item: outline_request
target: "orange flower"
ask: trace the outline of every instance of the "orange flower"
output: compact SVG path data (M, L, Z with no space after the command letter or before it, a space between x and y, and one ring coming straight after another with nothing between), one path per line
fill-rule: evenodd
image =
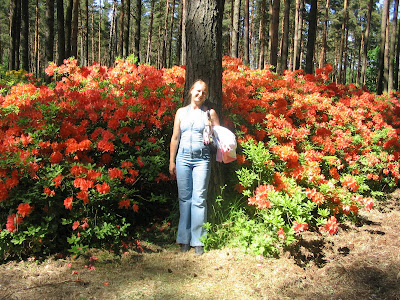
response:
M296 221L294 221L293 224L293 228L296 233L302 232L308 229L308 224L306 223L299 223Z
M73 198L72 196L68 197L64 200L64 205L66 209L68 209L72 210L72 206Z
M23 218L30 215L30 214L33 210L33 207L28 204L30 203L22 203L20 204L19 204L17 209L17 213Z
M124 199L120 201L118 205L120 207L118 208L123 208L127 209L129 208L131 204L130 200L126 199Z
M132 207L133 209L133 211L138 212L139 208L139 207L135 202Z

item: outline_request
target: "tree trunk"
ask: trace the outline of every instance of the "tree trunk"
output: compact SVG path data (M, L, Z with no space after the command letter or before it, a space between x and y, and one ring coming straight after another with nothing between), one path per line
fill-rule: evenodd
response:
M177 37L176 56L176 64L178 65L182 63L182 40L183 16L183 2L185 1L181 1L178 7L179 15L178 17L180 21L179 28L179 32Z
M306 59L305 72L309 74L313 74L314 70L314 60L315 42L316 38L317 20L317 13L318 7L317 0L311 0L310 3L311 5L309 15L309 27L308 31L307 50Z
M172 65L172 37L174 24L173 20L174 21L175 10L176 0L173 0L172 9L170 19L170 24L168 33L167 46L167 66L170 68Z
M293 62L293 70L297 70L301 68L301 43L302 39L303 21L303 11L304 5L303 0L296 0L296 4L295 23L294 41Z
M327 42L328 30L329 9L329 0L326 0L325 11L324 25L323 29L321 47L321 52L319 64L319 68L323 68L323 67L326 63Z
M15 70L19 69L19 50L21 23L21 4L20 0L11 0L10 3L10 55L9 70Z
M126 7L125 12L126 20L125 24L121 24L122 27L125 27L123 36L124 40L123 45L124 43L123 57L127 57L129 54L129 44L130 28L130 24L131 16L130 12L131 8L131 0L126 0Z
M151 2L151 6L150 17L148 33L147 42L146 61L147 65L151 63L151 56L152 46L151 48L152 42L153 23L154 15L154 10L155 0L152 0Z
M382 16L381 27L381 31L380 52L378 69L377 88L377 93L378 95L382 94L382 92L387 83L384 83L384 62L385 54L386 34L387 20L389 13L389 8L390 0L384 0L383 7Z
M99 19L98 36L98 63L102 64L101 63L101 30L102 12L102 1L100 0L99 3Z
M245 65L249 65L250 59L249 46L250 48L249 33L249 28L250 24L249 19L249 0L245 0L244 22L244 59L243 61Z
M65 54L66 58L72 57L71 56L71 46L72 26L73 6L73 4L74 0L69 0L66 13L65 26L66 31L65 32L65 39L66 43L65 48Z
M54 0L46 0L46 28L45 35L46 41L45 45L46 45L45 49L46 65L45 67L47 67L48 63L53 61L54 59L53 51L54 49ZM46 81L48 82L51 78L47 78Z
M212 104L222 120L221 112L222 100L222 23L224 4L224 0L192 0L187 2L186 36L187 44L192 46L187 47L187 58L185 88L185 95L188 95L188 91L190 87L196 79L203 79L209 86L208 99ZM212 170L209 191L209 196L208 204L211 209L215 203L216 197L220 191L220 187L223 186L223 178L222 165L212 160ZM189 103L186 99L185 103Z
M239 58L239 32L240 12L241 0L235 0L234 4L233 13L233 24L231 40L231 56L235 58Z
M339 65L338 67L339 71L338 82L341 83L343 82L343 56L345 41L345 33L347 24L348 14L348 0L344 0L343 20L342 23L341 31L341 35L339 47L339 60L338 58Z
M284 4L284 12L283 29L281 43L281 60L279 66L280 66L279 73L282 74L285 69L287 69L288 54L289 38L289 26L290 8L291 0L285 0Z
M182 44L181 59L181 63L182 65L186 65L187 60L186 57L186 48L187 50L186 41L186 26L187 10L186 5L187 7L187 2L186 0L182 0Z
M391 32L392 32L390 40L389 62L388 86L388 90L389 92L393 90L394 84L394 67L395 53L396 39L397 25L398 5L398 0L394 0L394 12L393 16Z
M71 56L78 58L78 23L79 17L78 19L79 14L79 10L78 8L79 4L79 0L73 0L73 13L72 17L71 36Z
M57 65L61 65L66 57L65 54L65 40L64 19L64 9L63 0L57 0L56 4L57 6L57 33L58 37L57 44Z
M266 9L266 0L262 0L261 2L260 15L260 22L259 33L260 45L258 66L260 69L264 69L265 61L265 29Z
M119 43L117 52L120 57L122 57L124 56L123 52L124 46L124 40L125 42L124 35L125 17L125 5L124 0L119 0L121 1L120 10L120 18L119 37Z
M278 42L279 26L279 18L280 4L280 0L272 0L271 13L270 34L270 62L271 66L273 66L275 71L277 71L278 53L278 46L279 40Z
M374 0L370 0L368 4L367 22L366 29L364 35L363 51L362 56L361 77L361 82L364 86L366 83L366 79L367 61L367 57L369 45L369 34L370 30L371 18Z
M39 70L40 66L39 61L40 63L39 54L39 0L36 0L35 13L35 29L34 42L34 46L35 66L35 71L36 77L39 77Z
M117 0L114 0L113 2L111 18L111 22L109 40L109 47L108 51L109 55L108 65L111 66L114 62L115 58L116 38L116 28L117 8Z
M390 40L389 31L390 22L389 17L389 12L387 15L386 25L385 40L384 63L384 67L383 90L385 92L389 92L388 86L389 82L389 49L390 45L389 40Z
M21 29L22 27L21 39L22 37L21 46L22 68L28 72L30 71L29 52L29 13L28 0L22 0L21 5L21 9L22 19L21 17L22 24Z
M137 59L138 64L141 61L140 56L140 45L141 25L141 15L142 1L140 0L136 0L135 12L134 19L134 38L133 36L134 44L134 55Z

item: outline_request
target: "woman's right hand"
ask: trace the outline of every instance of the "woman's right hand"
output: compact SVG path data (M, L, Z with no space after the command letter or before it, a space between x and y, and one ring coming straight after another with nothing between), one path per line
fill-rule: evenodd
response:
M176 176L176 166L175 162L170 162L169 167L169 171L171 176Z

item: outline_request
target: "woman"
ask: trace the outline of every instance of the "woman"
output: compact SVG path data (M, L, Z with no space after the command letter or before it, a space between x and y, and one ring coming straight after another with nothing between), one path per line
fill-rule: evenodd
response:
M214 109L210 110L210 120L208 120L207 113L207 108L204 104L208 91L208 86L203 80L197 80L192 86L189 93L191 98L191 102L188 106L179 108L175 116L174 127L170 145L170 159L169 170L171 175L176 175L178 188L178 192L180 216L177 237L177 243L181 244L181 251L185 252L189 251L191 246L195 248L195 253L199 255L204 253L203 244L200 240L201 237L205 236L206 232L203 226L207 219L207 204L206 200L211 168L210 159L210 151L203 141L203 131L206 125L219 125L219 121L218 116Z

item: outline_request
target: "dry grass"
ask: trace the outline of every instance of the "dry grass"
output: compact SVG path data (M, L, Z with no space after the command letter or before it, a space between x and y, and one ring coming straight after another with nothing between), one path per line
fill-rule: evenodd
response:
M344 224L337 235L328 237L310 233L304 234L302 240L283 253L280 259L256 258L242 253L236 249L213 250L199 257L192 252L181 254L175 244L167 248L147 245L152 251L140 254L131 252L118 259L105 252L91 252L99 259L94 262L95 270L86 269L90 262L85 258L63 260L50 258L44 262L10 262L0 266L0 299L193 299L371 299L400 299L400 207L398 197L388 205L362 214L361 222L356 225Z

